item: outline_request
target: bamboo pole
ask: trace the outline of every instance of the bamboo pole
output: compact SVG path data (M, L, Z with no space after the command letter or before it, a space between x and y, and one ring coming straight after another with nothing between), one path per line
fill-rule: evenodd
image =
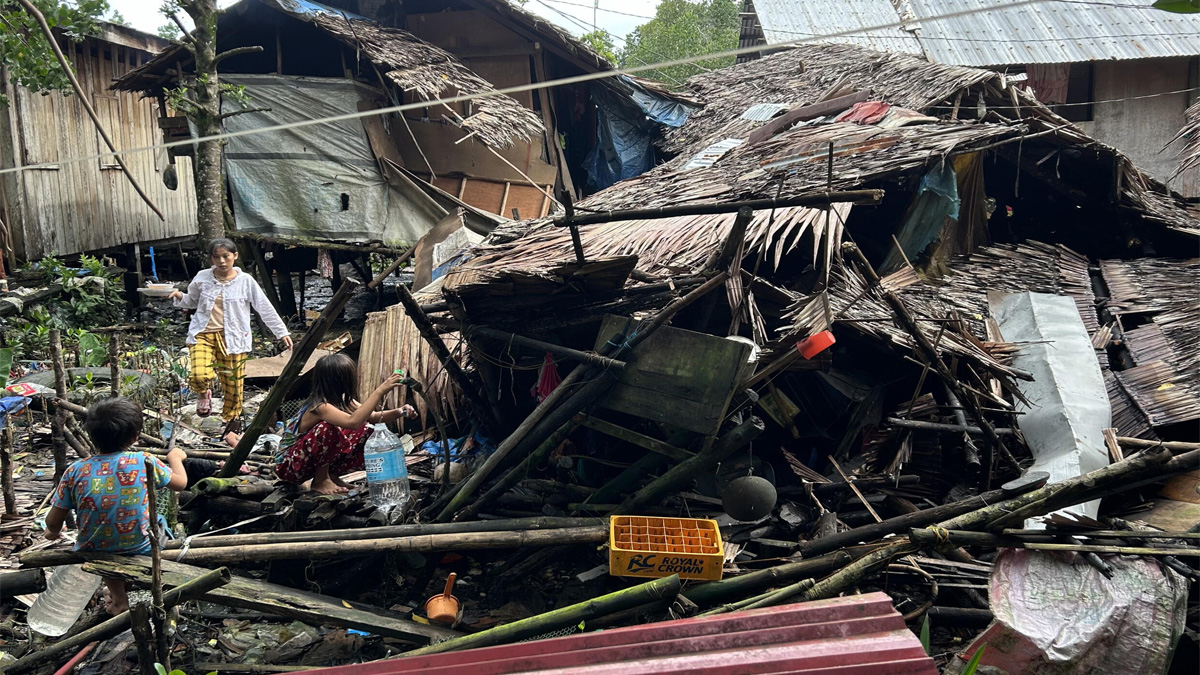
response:
M586 352L484 326L470 326L465 329L467 336L477 335L507 343L511 343L550 353L564 358L583 362L592 365L604 368L610 368L620 371L624 370L627 366L625 362L605 357L593 352Z
M408 657L462 650L515 642L568 627L577 625L581 622L665 599L672 599L679 594L681 585L678 575L673 575L576 604L470 635L442 642L408 652L400 656Z
M213 476L196 482L191 489L199 494L207 496L226 495L254 499L262 499L274 492L275 486L268 484L252 483L240 478L221 478Z
M52 423L52 448L55 467L54 478L54 484L57 485L67 467L67 444L65 436L66 420L67 411L62 406L56 406L54 419ZM56 397L65 400L67 396L67 388L65 367L63 360L61 337L61 332L57 329L52 328L49 332L51 358L54 374Z
M565 544L598 543L608 540L608 528L605 524L583 527L570 527L542 530L437 534L358 540L334 540L272 544L242 545L188 549L170 549L163 552L163 559L198 565L228 564L271 560L332 558L394 552L423 552L556 546ZM34 551L21 557L22 566L41 567L80 563L85 558L71 551L51 550Z
M218 477L227 478L236 476L241 466L249 456L256 442L272 421L306 362L348 302L359 283L351 279L346 279L293 350L292 354L280 375L271 388L248 427L219 473Z
M135 640L138 656L139 668L142 675L156 675L154 664L156 660L152 647L154 640L150 622L150 608L144 601L135 603L130 607L131 627Z
M559 385L535 410L467 480L462 483L447 506L438 515L435 521L444 522L452 518L512 450L520 443L527 440L524 447L540 445L541 441L601 394L615 381L615 376L608 371L582 365L575 368ZM654 318L638 327L635 333L620 345L609 342L601 350L601 355L616 358L630 352L679 312L724 283L728 276L726 272L720 272L700 286L674 301L656 314ZM569 386L599 370L599 375L559 407L559 401L567 395ZM556 416L548 416L555 409Z
M885 191L876 189L833 192L823 191L779 199L772 198L718 203L704 203L691 205L612 211L591 212L573 215L570 223L578 226L632 220L643 220L693 215L708 215L734 213L743 209L758 210L832 204L836 203L877 204L882 200ZM567 226L566 219L561 217L555 220L556 226Z
M83 107L91 119L98 133L113 154L113 158L139 196L161 220L166 221L164 216L138 183L123 160L100 120L87 93L77 78L72 67L60 48L56 37L44 16L30 0L17 0L22 6L37 22L46 40L51 47L60 66L68 78Z
M811 589L815 584L815 579L808 578L779 589L754 596L733 604L723 605L699 615L702 616L710 616L735 611L748 610L777 604L782 601Z
M8 515L16 515L17 511L16 498L13 477L12 455L13 445L13 436L11 419L0 434L0 492L2 492L5 512Z
M437 524L413 524L363 528L285 532L269 532L232 535L200 536L192 539L189 545L192 549L227 546L336 541L350 541L404 537L437 534L456 534L480 532L547 530L575 527L607 526L607 518L544 517L540 517ZM182 548L182 540L167 541L166 550Z
M998 548L1004 547L1037 550L1108 554L1152 556L1181 556L1200 557L1200 548L1137 547L1104 545L1060 543L1045 540L1053 537L1031 535L1013 536L1005 536L986 533L956 530L935 529L914 529L909 532L909 538L916 543L926 546L939 546L947 543L958 546L982 546Z
M120 396L120 385L121 379L119 374L120 368L120 333L114 330L110 335L108 350L108 354L110 363L110 386L111 396L115 398Z
M728 432L707 449L682 462L629 497L613 511L613 514L623 514L636 513L640 510L657 504L666 493L678 490L682 485L700 473L714 469L723 460L751 442L765 430L765 425L762 420L756 417L750 417L744 422Z
M166 609L163 598L160 526L158 519L158 508L156 474L153 458L145 457L143 467L150 522L149 533L151 549L152 571L151 593L153 602L151 616L155 634L157 659L169 672L170 668L170 647L165 630L166 618ZM173 448L177 434L172 434L169 445Z
M577 428L578 424L572 420L564 424L543 442L535 451L531 453L519 464L511 469L485 493L456 516L456 521L466 521L476 516L481 509L506 492L528 475L532 467L537 466Z
M131 627L131 615L128 610L94 627L49 645L9 664L4 670L5 675L17 675L57 661L61 655L72 653L92 642L107 640L120 634ZM227 568L222 567L195 577L164 594L163 602L166 609L198 597L229 582L233 578Z
M833 553L796 562L791 562L723 580L706 583L688 590L686 594L689 600L701 606L713 605L731 598L742 597L749 593L766 589L779 583L810 577L822 577L852 562L855 558L855 554L848 551L838 551Z
M54 405L74 414L86 419L87 415L87 408L71 402L64 396L59 396L54 400ZM159 448L165 448L167 444L166 440L141 432L138 439L143 442Z

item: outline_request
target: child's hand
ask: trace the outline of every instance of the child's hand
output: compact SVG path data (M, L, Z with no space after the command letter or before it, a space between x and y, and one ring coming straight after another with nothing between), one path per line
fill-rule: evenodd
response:
M408 404L406 404L397 410L399 416L410 419L417 418L418 414L415 408Z
M380 386L381 389L388 390L399 385L404 378L404 375L398 373L394 373L389 375Z
M177 447L171 450L166 456L167 462L176 461L182 461L187 458L187 452Z
M284 346L285 351L293 349L293 340L290 335L286 335L279 339Z
M168 299L173 301L177 301L183 299L184 295L181 291L175 290L168 295Z

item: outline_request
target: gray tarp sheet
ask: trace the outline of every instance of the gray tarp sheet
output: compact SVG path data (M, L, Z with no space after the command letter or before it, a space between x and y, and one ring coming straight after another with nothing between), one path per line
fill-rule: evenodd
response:
M355 242L382 241L390 245L409 244L420 238L444 213L425 194L414 188L403 193L389 186L380 171L360 120L354 119L229 138L225 153L225 166L238 229L265 235L297 236ZM225 75L222 82L244 86L249 100L244 105L225 97L222 112L268 107L269 112L252 112L228 118L223 125L228 133L356 112L360 97L370 97L368 88L345 79L255 75Z

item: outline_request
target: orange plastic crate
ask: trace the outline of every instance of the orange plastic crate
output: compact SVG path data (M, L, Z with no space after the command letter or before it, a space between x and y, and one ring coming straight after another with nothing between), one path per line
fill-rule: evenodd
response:
M707 580L721 580L724 559L723 542L716 521L703 519L644 517L640 516L613 516L610 520L610 574L617 576L648 577L657 578L678 574L682 579Z

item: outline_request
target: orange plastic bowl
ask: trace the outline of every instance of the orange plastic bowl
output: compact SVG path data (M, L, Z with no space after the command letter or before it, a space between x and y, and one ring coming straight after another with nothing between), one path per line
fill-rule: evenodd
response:
M797 343L797 349L805 359L811 359L827 349L835 343L835 338L831 331L826 330L815 334Z

